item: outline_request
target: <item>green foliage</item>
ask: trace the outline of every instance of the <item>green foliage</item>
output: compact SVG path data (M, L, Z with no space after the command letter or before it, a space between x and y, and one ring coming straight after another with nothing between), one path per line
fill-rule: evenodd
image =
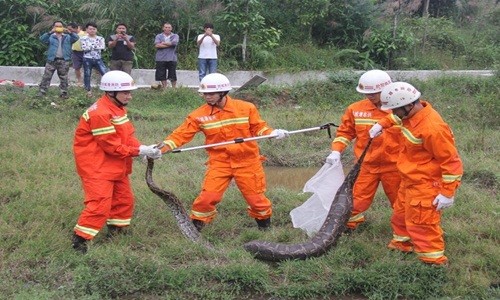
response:
M225 24L226 31L227 35L225 43L231 45L227 48L229 53L240 57L244 67L253 68L264 66L266 62L270 61L274 58L269 51L277 46L281 35L281 31L275 28L266 26L266 22L261 12L260 0L250 0L248 1L228 1L225 10L217 17L218 22ZM255 59L251 60L252 56ZM250 61L253 63L246 63Z
M334 58L339 61L341 61L348 66L354 67L358 69L366 70L375 68L377 65L374 60L370 57L370 51L361 52L357 50L353 49L344 49L334 54Z
M404 51L396 55L394 68L437 69L486 69L490 68L498 62L500 58L500 51L498 51L498 43L496 31L498 31L500 27L489 22L489 17L470 26L458 27L452 20L444 18L411 18L403 21L400 25L404 30L412 33L415 38L415 43ZM493 11L490 15L494 15Z
M405 51L411 48L415 43L415 39L412 32L408 31L403 28L397 28L395 33L391 32L388 28L383 28L381 29L376 29L371 32L366 39L365 43L363 44L362 49L367 51L374 62L383 66L388 69L392 69L392 59L397 53Z
M448 52L455 56L456 56L463 52L466 47L463 34L460 28L457 28L455 24L449 19L443 18L412 18L404 21L401 25L405 30L413 32L419 40L418 46L425 49L433 48Z
M273 52L275 58L266 65L261 68L266 71L270 71L275 70L279 71L288 70L292 71L309 70L313 69L318 70L336 69L342 66L340 61L334 59L335 49L328 49L330 48L320 49L310 44L290 44L283 47L276 48ZM304 54L308 52L308 56Z
M398 18L396 36L392 36L394 1L342 0L314 0L307 3L295 0L245 0L229 1L209 0L201 1L191 0L181 1L159 0L138 2L134 0L89 1L85 0L20 0L5 0L0 2L0 16L4 22L0 26L0 37L4 37L0 51L2 65L43 65L45 48L34 42L39 33L48 29L55 20L85 24L89 21L95 21L99 26L99 34L105 37L113 33L115 24L125 22L136 41L134 68L154 68L155 49L153 45L154 36L161 32L162 23L171 22L180 38L178 49L178 69L196 69L198 49L195 39L205 21L214 23L217 34L221 35L222 41L219 51L219 66L221 71L242 70L337 70L346 67L362 69L377 68L408 69L485 69L499 63L499 20L500 9L494 0L474 1L431 1L429 10L431 18L422 18L422 1L412 1L413 6L405 2ZM103 56L108 61L110 51L105 51Z
M26 66L32 66L36 65L33 49L37 46L39 40L29 35L29 29L27 25L20 24L14 21L9 22L0 22L0 39L2 43L0 47L0 65L5 66L17 66L21 65Z
M2 21L6 23L7 18L12 20L21 21L19 22L27 21L31 18L26 8L33 6L45 6L46 2L42 0L3 0L0 4L0 16L2 19Z
M312 34L313 40L320 45L333 44L339 47L346 47L359 48L362 44L363 35L367 29L371 27L374 22L375 10L372 1L360 0L347 1L341 0L330 0L329 10L325 17L318 20L313 24Z

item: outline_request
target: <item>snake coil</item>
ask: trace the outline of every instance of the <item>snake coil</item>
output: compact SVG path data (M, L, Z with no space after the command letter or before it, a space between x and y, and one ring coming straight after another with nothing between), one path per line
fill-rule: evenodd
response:
M359 174L362 162L372 141L371 138L359 159L345 178L343 183L337 192L329 210L327 217L321 228L312 238L302 243L294 244L289 244L255 240L244 244L244 249L253 254L255 258L268 261L273 261L277 262L285 260L305 259L322 255L335 245L338 239L344 231L351 212L353 203L352 194L354 184Z

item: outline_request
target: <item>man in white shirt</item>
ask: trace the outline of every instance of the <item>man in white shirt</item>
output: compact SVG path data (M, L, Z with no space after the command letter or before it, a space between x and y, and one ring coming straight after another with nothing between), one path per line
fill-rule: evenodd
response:
M198 65L199 75L199 80L201 81L205 75L217 72L217 48L220 44L220 36L213 33L213 24L209 23L204 23L204 34L198 35L197 40L197 44L199 47Z

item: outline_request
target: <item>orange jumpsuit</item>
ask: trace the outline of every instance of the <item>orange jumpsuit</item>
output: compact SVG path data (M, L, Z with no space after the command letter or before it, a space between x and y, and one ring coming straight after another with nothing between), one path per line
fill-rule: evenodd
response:
M440 224L441 214L432 203L437 195L441 194L447 197L453 197L459 185L463 171L462 163L455 146L453 133L437 112L426 101L421 101L424 108L408 119L400 119L394 115L389 116L379 123L385 128L394 124L402 124L403 146L398 159L397 166L403 177L398 199L394 206L391 224L393 231L393 238L388 248L410 251L409 246L413 243L414 250L420 260L427 263L442 264L448 262L444 252L445 247L442 230Z
M81 178L85 196L84 202L85 206L74 229L76 234L86 239L92 239L105 224L121 227L130 225L134 207L134 196L130 185L129 176L132 171L132 156L138 156L140 143L134 135L135 130L127 115L126 109L115 104L109 96L105 95L83 113L76 129L73 147L77 172Z
M266 187L265 177L258 145L256 141L233 144L206 149L208 156L207 169L201 192L192 205L191 218L203 221L207 223L213 220L217 213L216 206L222 199L224 193L233 177L248 205L247 211L251 217L261 220L269 218L272 213L272 205L270 201L264 194ZM271 134L272 129L261 118L256 107L251 103L226 96L226 103L223 109L211 106L207 104L203 105L188 115L186 119L172 134L165 138L164 143L172 149L179 147L192 140L196 133L202 131L205 136L205 144L211 144L229 141L239 138L246 138Z
M400 175L396 167L396 162L400 147L399 143L400 137L400 130L396 127L385 130L383 134L372 141L370 148L367 153L361 168L360 173L355 183L353 191L353 208L350 219L347 224L348 228L354 229L360 224L365 221L364 213L371 205L380 182L389 200L392 207L397 197L400 181ZM357 159L366 147L369 140L369 129L380 120L387 116L390 113L379 109L369 100L365 99L349 105L342 118L342 122L336 133L336 138L332 141L331 149L342 153L352 140L356 139L354 146L354 154Z

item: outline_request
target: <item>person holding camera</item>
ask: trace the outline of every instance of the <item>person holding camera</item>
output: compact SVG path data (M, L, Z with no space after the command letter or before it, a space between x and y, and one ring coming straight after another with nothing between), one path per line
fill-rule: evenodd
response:
M109 36L107 40L108 46L111 49L110 70L120 70L130 74L133 66L133 61L134 55L133 51L135 47L135 38L131 35L127 35L127 26L123 23L118 23L115 28L115 34Z
M199 78L200 82L206 75L217 72L217 48L220 44L221 39L219 35L213 33L214 27L212 23L204 23L204 33L197 36L197 44L199 48L198 62Z
M46 32L40 36L40 41L48 46L47 55L47 59L44 72L41 83L39 85L39 91L37 95L39 97L44 97L46 94L52 78L56 70L60 81L60 98L64 99L68 99L68 76L72 53L72 44L78 40L79 38L77 34L63 27L63 23L60 21L55 21L50 32Z

